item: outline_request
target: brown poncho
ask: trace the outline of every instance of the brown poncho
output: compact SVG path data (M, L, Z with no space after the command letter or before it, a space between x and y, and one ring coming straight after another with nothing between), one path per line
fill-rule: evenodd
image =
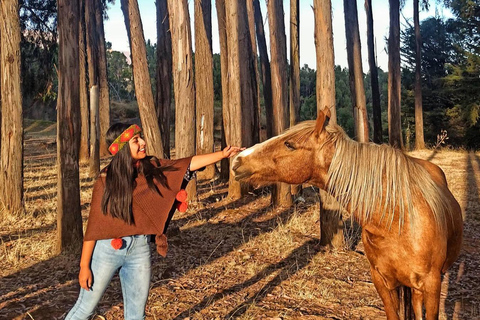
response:
M170 213L174 211L175 196L180 191L185 174L191 161L191 157L175 160L168 160L160 159L160 166L172 166L174 170L164 172L167 180L168 188L156 182L155 183L161 194L150 189L144 176L140 174L136 179L136 186L133 192L132 209L135 225L130 225L120 219L112 217L110 214L103 214L101 204L105 186L106 174L101 174L94 185L92 196L90 212L84 239L85 241L115 238L134 235L145 235L156 234L157 251L164 257L167 251L167 240L164 234L166 224Z

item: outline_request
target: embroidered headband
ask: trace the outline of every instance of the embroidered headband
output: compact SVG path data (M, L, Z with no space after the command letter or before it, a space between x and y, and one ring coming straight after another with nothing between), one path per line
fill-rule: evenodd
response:
M108 149L111 154L114 155L120 151L131 138L142 131L142 130L138 125L134 124L130 126L119 135L112 143L109 147Z

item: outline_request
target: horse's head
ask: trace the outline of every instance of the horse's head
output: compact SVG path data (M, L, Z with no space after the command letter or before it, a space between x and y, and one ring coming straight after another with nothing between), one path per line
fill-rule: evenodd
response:
M320 111L316 121L305 121L291 128L284 133L247 149L236 156L232 163L232 167L236 180L242 180L258 187L276 182L283 182L293 184L310 183L321 187L325 187L328 169L333 153L333 147L331 143L326 143L329 133L324 129L331 115L328 109L325 113Z

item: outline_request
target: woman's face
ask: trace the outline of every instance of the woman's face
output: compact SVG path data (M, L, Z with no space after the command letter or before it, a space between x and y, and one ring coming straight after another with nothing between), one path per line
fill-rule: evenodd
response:
M146 153L145 149L146 143L140 135L141 134L138 134L134 136L129 140L129 144L131 155L134 160L138 160L142 159L146 157Z

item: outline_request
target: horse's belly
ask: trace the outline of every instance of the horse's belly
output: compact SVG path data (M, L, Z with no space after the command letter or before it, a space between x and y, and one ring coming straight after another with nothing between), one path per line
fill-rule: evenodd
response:
M388 288L393 289L400 284L419 289L423 287L423 278L432 272L440 272L446 256L446 240L441 237L435 240L429 239L423 239L423 241L409 237L407 233L398 234L398 232L388 232L384 229L368 228L364 228L362 235L366 255L373 269L377 270L384 278L385 284Z

